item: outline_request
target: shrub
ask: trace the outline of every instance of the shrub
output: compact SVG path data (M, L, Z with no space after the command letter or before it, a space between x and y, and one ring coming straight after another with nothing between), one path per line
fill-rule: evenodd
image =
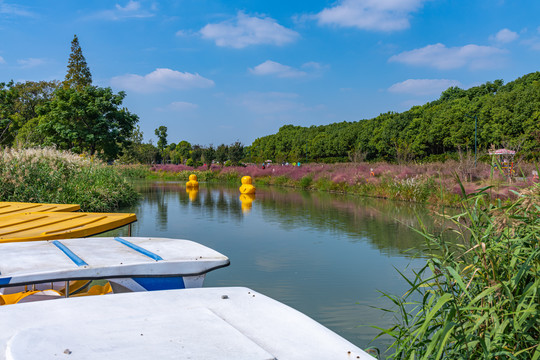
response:
M0 176L1 180L0 193L0 201L47 203L72 203L79 204L84 211L111 211L119 207L130 205L137 201L138 195L131 184L125 179L116 166L109 166L93 158L87 158L67 152L63 152L48 148L42 149L27 149L23 150L5 149L0 152Z
M312 184L313 180L311 176L305 176L301 178L299 182L300 187L304 189L308 188Z

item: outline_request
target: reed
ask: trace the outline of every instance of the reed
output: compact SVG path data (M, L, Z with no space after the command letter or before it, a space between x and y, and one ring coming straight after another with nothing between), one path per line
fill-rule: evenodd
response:
M388 352L389 359L540 359L540 185L536 185L515 194L517 200L507 203L489 201L488 187L468 196L462 186L463 198L459 214L451 216L441 215L453 225L438 234L430 234L423 226L419 231L426 240L430 255L424 267L415 272L413 278L402 277L408 284L409 290L402 296L383 293L394 305L391 309L381 309L394 313L395 323L391 328L381 329L380 336L387 334L393 338L393 343Z
M106 165L99 160L49 148L36 148L32 149L6 149L0 150L0 201L34 202L39 203L78 203L83 211L98 212L112 211L120 207L130 205L137 201L138 195L131 184L127 181L115 167Z

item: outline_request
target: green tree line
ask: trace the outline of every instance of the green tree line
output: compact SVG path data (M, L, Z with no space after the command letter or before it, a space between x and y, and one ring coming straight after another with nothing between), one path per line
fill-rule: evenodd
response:
M504 85L501 79L465 90L456 87L452 87L444 91L438 99L421 106L415 106L402 113L388 112L371 119L354 122L344 122L327 125L306 127L288 125L281 127L277 133L256 139L247 150L256 162L270 159L276 161L319 161L330 162L354 160L384 160L388 161L417 160L443 160L454 155L460 150L475 149L475 117L477 121L477 141L479 150L489 149L492 145L498 147L504 146L519 149L528 159L538 159L540 155L540 72L534 72Z

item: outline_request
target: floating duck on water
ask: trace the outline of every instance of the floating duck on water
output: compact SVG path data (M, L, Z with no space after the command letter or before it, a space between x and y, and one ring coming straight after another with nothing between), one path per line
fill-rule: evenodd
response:
M190 181L186 182L186 188L198 188L199 186L199 184L197 180L197 176L195 174L191 174L190 176L189 174L189 180Z
M239 189L239 191L243 194L255 194L255 188L252 184L252 178L249 176L243 176L241 180L242 184Z

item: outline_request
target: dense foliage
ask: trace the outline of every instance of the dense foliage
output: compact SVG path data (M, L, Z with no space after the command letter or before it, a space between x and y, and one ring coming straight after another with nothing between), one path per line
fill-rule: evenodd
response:
M102 163L95 159L83 157L72 153L46 148L44 149L6 150L0 151L0 201L36 202L41 203L67 203L80 204L82 211L94 211L98 212L111 211L121 207L133 204L138 199L138 195L131 184L121 174L116 168Z
M329 162L350 160L357 161L368 160L405 161L415 159L442 160L459 150L474 149L475 141L475 116L477 120L477 139L479 149L487 150L492 145L509 147L523 152L527 157L537 159L540 155L540 72L534 72L505 85L499 80L464 90L456 87L452 87L443 92L438 100L420 106L416 106L402 113L389 112L372 119L355 122L344 122L321 126L304 127L289 125L284 126L275 134L256 139L249 149L252 158L257 161L268 159L275 161L322 161Z
M92 86L92 76L75 35L72 45L72 50L68 63L68 69L64 82L50 81L16 83L0 83L0 146L8 147L13 146L29 147L36 146L54 146L58 149L70 150L77 153L97 154L101 159L112 160L118 157L124 148L129 147L129 141L133 134L138 117L122 107L125 92L113 93L112 89Z
M397 307L390 310L396 313L396 325L382 331L395 339L390 351L393 359L540 359L540 232L540 184L523 191L515 202L505 205L494 205L487 200L487 194L484 190L470 197L465 196L461 213L445 217L453 223L447 234L430 235L424 229L423 233L431 249L431 255L425 267L418 271L414 279L405 279L411 287L403 296L385 294Z

